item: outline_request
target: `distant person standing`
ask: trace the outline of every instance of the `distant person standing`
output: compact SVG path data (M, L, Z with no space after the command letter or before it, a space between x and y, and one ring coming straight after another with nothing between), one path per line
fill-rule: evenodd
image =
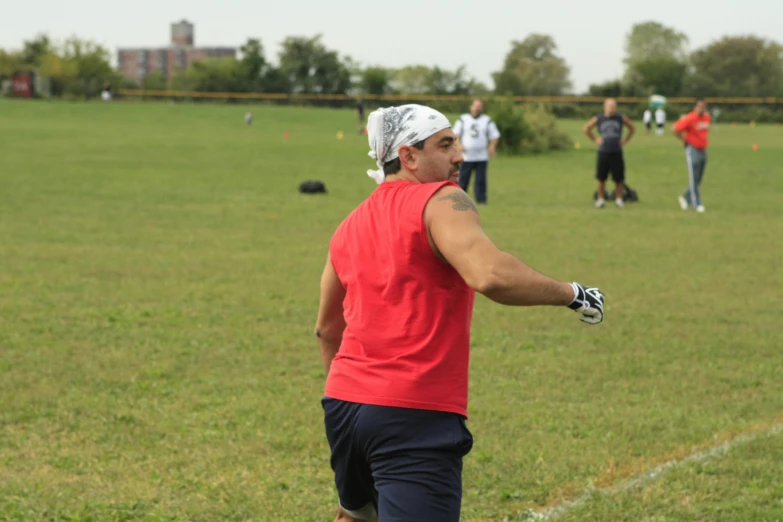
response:
M662 107L659 107L655 112L655 117L657 129L656 130L656 134L659 136L663 136L664 132L664 128L666 120L666 114Z
M364 112L364 107L362 98L357 99L356 109L359 128L359 135L364 134L365 127Z
M106 82L102 91L101 96L104 101L109 101L112 99L112 95L111 84L108 82Z
M652 121L652 113L650 109L649 108L644 111L643 118L643 122L646 128L646 134L649 135L651 131Z
M605 204L605 183L610 172L615 183L615 203L618 208L624 208L623 195L623 183L625 179L625 165L623 153L623 146L627 144L635 132L635 128L632 122L625 116L617 112L617 105L614 99L608 98L604 104L604 112L594 117L585 125L583 130L589 139L599 145L597 154L596 175L598 182L598 188L595 208L603 208ZM597 127L601 137L595 137L592 131L593 127ZM622 137L624 125L628 127L629 131L626 137Z
M713 128L718 126L718 121L721 111L718 107L713 106L713 107L710 112L712 117L712 124Z
M464 155L464 160L460 167L459 182L460 187L467 192L470 182L472 171L475 170L476 174L474 185L475 198L478 204L487 204L487 171L489 158L496 156L496 146L501 134L496 125L488 115L484 114L483 102L475 98L470 108L470 112L462 115L454 126L454 132L457 136L460 149Z
M701 213L705 212L700 193L700 185L702 181L707 160L708 133L711 125L712 118L706 110L706 102L700 98L696 103L693 111L685 115L676 122L673 127L675 136L685 144L685 154L689 177L689 186L685 193L679 197L679 204L683 210L687 210L690 205Z

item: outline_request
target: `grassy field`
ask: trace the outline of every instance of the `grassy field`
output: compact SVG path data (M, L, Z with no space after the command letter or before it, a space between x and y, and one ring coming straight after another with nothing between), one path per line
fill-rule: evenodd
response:
M373 190L366 137L356 135L353 112L255 106L253 126L242 124L245 107L157 104L0 103L0 520L137 521L331 521L336 501L319 403L325 379L313 333L320 275L330 234L346 214ZM598 327L585 326L570 310L507 308L477 297L472 343L470 421L476 444L465 462L463 520L524 520L530 512L579 497L589 485L605 489L561 515L566 520L783 520L783 434L767 433L783 418L783 329L780 312L783 277L783 127L722 125L714 129L703 189L706 214L680 211L675 198L687 185L683 150L673 138L638 135L626 150L629 181L642 200L625 208L592 209L594 151L579 134L580 122L561 123L582 148L538 157L496 159L490 166L489 205L481 210L486 230L496 243L550 276L602 287L607 297L606 320ZM707 462L688 463L638 487L611 489L656 466L748 432L759 436ZM329 194L304 197L296 189L306 179L324 180Z
M783 437L778 430L773 434L752 440L730 451L724 458L702 459L672 470L659 480L641 484L623 484L614 491L603 492L573 508L568 515L572 520L618 520L658 522L674 520L714 520L737 521L753 520L776 521L783 520Z

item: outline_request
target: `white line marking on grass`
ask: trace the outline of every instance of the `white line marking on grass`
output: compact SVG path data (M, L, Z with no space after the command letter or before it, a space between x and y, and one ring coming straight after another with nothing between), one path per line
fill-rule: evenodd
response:
M638 487L642 487L658 479L664 473L674 468L691 463L702 463L726 454L735 447L755 440L760 438L773 436L783 431L783 423L773 425L769 430L739 435L714 447L696 452L680 460L674 459L666 462L640 474L622 481L615 485L604 488L589 487L579 496L573 500L560 502L551 508L541 511L532 511L528 513L528 519L537 520L555 520L572 509L583 505L589 501L597 494L608 494L621 493Z

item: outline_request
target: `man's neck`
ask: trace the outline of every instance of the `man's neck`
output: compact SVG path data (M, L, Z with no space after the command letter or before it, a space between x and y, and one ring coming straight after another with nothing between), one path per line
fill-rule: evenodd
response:
M416 183L421 183L421 181L416 178L414 174L404 169L397 173L385 176L384 182L391 182L404 181Z

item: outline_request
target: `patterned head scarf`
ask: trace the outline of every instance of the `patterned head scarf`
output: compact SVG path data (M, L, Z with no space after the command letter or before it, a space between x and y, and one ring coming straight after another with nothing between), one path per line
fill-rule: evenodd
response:
M368 139L371 150L368 154L371 158L375 159L379 169L366 171L379 185L384 181L383 165L388 162L398 157L398 151L401 146L414 144L427 138L438 132L451 126L449 120L441 113L429 107L415 104L409 104L396 107L382 108L371 113L368 120Z

